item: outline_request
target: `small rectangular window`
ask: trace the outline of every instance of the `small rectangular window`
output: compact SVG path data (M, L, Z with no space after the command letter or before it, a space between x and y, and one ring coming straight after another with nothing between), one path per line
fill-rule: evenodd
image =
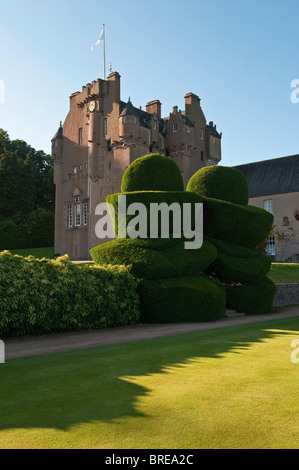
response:
M71 204L69 207L68 205L68 226L70 229L73 225L73 208Z
M106 118L104 121L104 136L106 137L108 133L108 121Z
M274 255L276 254L275 245L275 237L271 236L272 237L268 237L267 241L266 250L267 254L275 256Z
M173 126L173 131L174 133L177 132L177 126L176 122Z
M88 225L88 205L89 204L85 203L83 205L83 225L86 226Z
M265 200L264 203L264 210L268 211L269 212L273 215L273 200Z
M157 129L157 122L155 121L153 121L153 130L156 131Z
M76 204L75 209L75 226L77 227L81 225L81 204Z
M73 170L73 174L76 175L78 174L78 167L76 166L74 166Z
M80 128L79 131L79 145L83 145L83 128Z
M204 130L202 129L200 129L200 139L203 140L204 140Z
M204 153L205 152L201 151L201 159L203 162L204 158Z

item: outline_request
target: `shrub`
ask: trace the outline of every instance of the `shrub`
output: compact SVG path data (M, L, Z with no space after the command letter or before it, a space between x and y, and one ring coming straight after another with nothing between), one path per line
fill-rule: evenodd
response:
M187 191L191 191L199 194L205 197L217 199L243 205L248 205L248 188L246 178L242 172L234 168L219 166L217 165L203 168L193 175L188 184Z
M68 261L68 257L59 258L57 261L44 259L38 260L32 257L25 258L11 255L8 251L0 253L0 337L8 337L22 335L31 335L57 331L71 331L85 329L105 328L111 326L124 325L136 323L140 316L138 295L136 289L137 283L125 267L78 266Z
M146 323L164 323L187 322L212 321L224 317L226 308L225 291L224 287L217 281L206 276L198 275L199 276L186 277L171 279L151 281L142 281L139 285L138 290L140 295L142 315L141 320Z
M157 154L148 154L134 161L125 172L123 177L121 191L123 192L146 191L184 191L184 186L183 179L179 168L175 162L168 158Z
M184 250L184 240L174 240L170 241L166 239L149 240L139 239L117 239L94 248L90 252L95 263L105 265L126 265L131 273L136 277L142 279L156 279L171 278L199 274L209 266L217 258L217 250L212 244L205 242L201 249L195 250Z
M26 236L27 240L26 247L31 248L36 248L52 246L54 245L54 233L55 215L53 211L44 209L39 207L38 209L30 213L26 220L25 225Z
M26 245L26 238L24 228L23 226L18 224L12 220L4 220L0 222L0 250L17 249Z
M203 203L203 198L197 194L180 191L174 191L170 192L162 191L140 191L136 192L109 195L106 200L106 201L114 207L115 215L115 235L118 236L119 231L127 233L126 229L129 223L136 216L126 216L126 220L121 213L119 218L118 196L126 196L126 201L127 209L129 205L136 203L141 203L147 208L147 238L150 238L150 210L151 204L159 204L166 203L169 207L173 204L179 204L182 212L183 204L187 203L191 203L192 207L192 221L191 226L194 227L195 203ZM170 211L169 226L170 236L173 232L173 222L172 211ZM161 219L158 225L158 235L161 236ZM183 223L181 225L181 232L183 232ZM180 219L183 221L183 217Z
M239 313L253 314L265 314L271 312L276 290L275 284L268 278L266 277L259 281L259 282L248 285L238 285L226 286L227 307L237 310Z
M249 248L254 248L258 246L260 242L266 239L271 229L273 222L273 215L262 209L252 206L243 206L210 198L204 198L204 234L209 237L218 238L229 244L242 246Z

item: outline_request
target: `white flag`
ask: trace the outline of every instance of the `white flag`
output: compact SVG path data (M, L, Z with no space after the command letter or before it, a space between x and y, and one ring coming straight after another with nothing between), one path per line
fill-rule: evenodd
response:
M104 29L102 29L100 36L98 40L91 48L92 51L93 49L93 48L100 44L101 40L102 41L104 33Z

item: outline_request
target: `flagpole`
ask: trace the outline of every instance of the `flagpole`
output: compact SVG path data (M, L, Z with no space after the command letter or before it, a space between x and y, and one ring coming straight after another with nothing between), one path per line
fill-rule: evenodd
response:
M105 59L106 61L105 56L105 24L103 24L103 46L104 62L104 80L106 80L106 66Z

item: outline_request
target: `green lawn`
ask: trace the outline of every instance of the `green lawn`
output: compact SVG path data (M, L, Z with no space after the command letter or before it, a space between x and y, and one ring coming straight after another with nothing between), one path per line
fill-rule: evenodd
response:
M0 367L0 449L49 449L93 448L114 449L220 449L236 448L250 449L298 448L299 436L298 405L299 365L291 362L291 342L299 338L299 317L288 319L199 332L172 337L134 342L42 357L13 360Z
M270 274L267 276L275 282L275 284L286 283L299 283L299 264L293 264L273 263L271 266Z

